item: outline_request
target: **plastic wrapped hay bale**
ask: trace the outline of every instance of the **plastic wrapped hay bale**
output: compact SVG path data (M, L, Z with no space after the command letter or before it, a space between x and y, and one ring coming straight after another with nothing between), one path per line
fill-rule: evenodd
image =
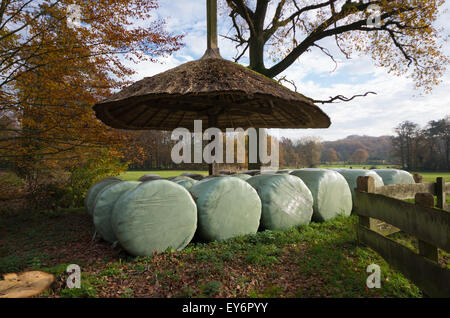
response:
M249 170L241 173L246 174L247 174L251 176L253 176L261 174L261 170Z
M95 202L93 214L93 219L96 231L100 234L103 239L108 242L113 243L117 241L117 238L113 230L111 223L111 217L114 206L122 194L123 194L130 190L135 188L141 184L141 182L135 181L125 181L111 184L103 189L97 196Z
M321 222L325 222L334 219L336 216L341 215L350 216L352 209L352 195L348 183L342 175L335 171L323 169L303 169L292 172L291 174L302 179L311 192L314 200L312 221Z
M212 175L207 176L203 179L199 181L202 181L216 178L229 177L228 175L214 174Z
M279 170L278 169L277 174L290 174L295 170L289 169L284 169L283 170Z
M88 191L86 195L84 203L85 203L85 207L88 214L93 215L93 210L97 194L106 187L114 183L120 182L124 180L121 179L116 177L110 177L101 180L94 184Z
M414 184L415 182L413 175L412 175L408 172L403 170L391 169L375 169L371 171L375 172L382 178L385 185L402 184Z
M168 180L155 180L157 181L143 183L134 189L128 191L122 195L116 203L113 209L111 221L114 232L122 247L129 253L136 256L151 256L155 251L163 252L170 247L175 250L181 250L188 245L195 233L197 225L197 216L196 205L189 192L181 186Z
M142 176L137 180L141 182L146 182L151 181L158 180L162 179L162 177L158 175L151 174L147 174Z
M189 177L193 179L198 181L204 179L205 176L201 174L191 173L184 173L180 176L184 176Z
M384 183L382 178L375 172L371 170L355 169L337 169L336 171L342 175L346 180L350 188L352 195L353 199L354 197L355 189L357 186L357 181L358 177L363 176L369 176L373 178L375 182L375 187L380 187L384 186Z
M197 203L198 220L198 236L203 240L209 241L229 239L240 235L244 235L256 233L259 227L261 215L261 201L255 189L246 182L234 177L224 177L220 178L215 178L200 182L191 188L190 191Z
M309 189L301 179L290 175L279 174L277 175L261 175L252 177L247 182L256 189L262 203L262 207L261 228L269 230L281 230L293 227L299 225L306 225L310 223L313 213L313 197Z
M177 177L172 181L182 186L186 189L188 190L198 182L198 181L188 177Z
M232 177L241 179L241 180L245 181L251 178L252 178L252 176L245 174L235 174L237 175L233 175Z

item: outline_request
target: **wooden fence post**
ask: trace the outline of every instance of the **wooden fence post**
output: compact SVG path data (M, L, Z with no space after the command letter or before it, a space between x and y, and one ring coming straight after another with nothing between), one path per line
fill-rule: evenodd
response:
M426 242L419 239L418 241L419 255L420 255L438 264L438 249L434 246ZM415 204L426 207L434 207L434 196L430 193L417 193L415 197ZM428 295L422 291L424 297L429 299L429 295Z
M434 246L428 243L421 240L419 240L419 254L425 257L434 262L438 263L438 249ZM434 198L432 194L428 193L418 193L415 197L415 203L418 205L426 207L434 207Z
M437 202L437 207L440 209L445 209L446 207L446 200L445 183L445 179L442 177L438 177L436 180L436 184ZM433 204L434 206L434 201Z
M362 192L373 193L375 192L375 186L374 179L371 177L365 176L361 176L357 178L357 186L356 191ZM364 216L359 216L359 224L368 228L371 229L371 218Z
M416 183L422 183L423 181L423 176L419 175L421 174L415 173L413 176Z

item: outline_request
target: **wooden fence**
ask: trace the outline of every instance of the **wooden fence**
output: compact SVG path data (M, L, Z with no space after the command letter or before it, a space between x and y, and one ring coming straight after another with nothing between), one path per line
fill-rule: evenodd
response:
M373 177L359 177L355 194L355 202L354 213L359 216L358 235L359 241L376 251L390 264L401 272L421 289L425 295L433 297L450 297L450 270L438 264L438 248L450 252L450 213L444 210L446 206L446 193L450 193L450 184L446 184L444 178L438 178L436 183L422 183L407 185L398 185L375 188ZM417 253L387 237L387 236L400 230L419 238L419 253ZM415 204L402 201L409 198L416 198ZM434 207L434 196L438 197L438 209Z

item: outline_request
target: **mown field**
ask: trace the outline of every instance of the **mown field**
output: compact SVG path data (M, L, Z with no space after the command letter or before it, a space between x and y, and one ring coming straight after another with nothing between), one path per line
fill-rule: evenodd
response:
M129 171L119 176L123 179L129 181L137 180L142 176L146 174L153 174L158 175L164 178L175 177L173 176L178 176L184 173L196 173L205 175L209 175L207 171L188 171L169 170L165 171Z
M134 180L138 180L142 176L146 174L154 174L159 175L164 178L166 178L180 175L184 173L189 172L197 173L206 175L209 173L206 171L180 171L172 170L170 171L129 171L121 175L120 177L127 181ZM444 177L450 183L450 172L416 172L423 176L423 182L435 182L437 177ZM340 165L342 166L336 165L338 166L320 166L323 168L347 168L352 167L355 169L361 169L368 166L344 165ZM376 167L382 169L389 166L378 166Z

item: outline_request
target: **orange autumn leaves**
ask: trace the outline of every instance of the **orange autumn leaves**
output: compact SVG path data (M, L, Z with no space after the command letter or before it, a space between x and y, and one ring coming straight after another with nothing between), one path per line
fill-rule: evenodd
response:
M130 61L155 60L160 56L169 55L181 46L181 37L172 35L165 31L163 21L156 16L157 0L115 0L78 1L81 25L74 27L67 23L68 13L67 8L73 1L38 1L21 1L1 1L0 10L0 158L13 161L17 164L27 165L31 162L50 160L71 166L97 153L104 153L102 148L109 148L109 155L120 157L126 137L107 128L96 119L91 107L96 102L128 83L127 78L134 73L129 66Z

